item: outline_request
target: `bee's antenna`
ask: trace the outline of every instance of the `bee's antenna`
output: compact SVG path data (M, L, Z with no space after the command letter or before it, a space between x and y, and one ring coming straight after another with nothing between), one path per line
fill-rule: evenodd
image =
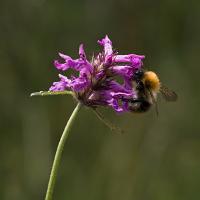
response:
M104 118L102 114L98 111L97 110L96 108L93 108L93 110L96 115L105 125L111 129L111 131L115 131L121 134L125 132L120 128L116 126L109 121Z

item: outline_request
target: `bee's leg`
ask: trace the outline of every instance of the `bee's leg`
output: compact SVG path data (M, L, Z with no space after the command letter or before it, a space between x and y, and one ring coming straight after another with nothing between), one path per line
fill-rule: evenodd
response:
M145 90L144 83L141 81L137 81L136 84L137 82L136 90L140 91L144 91Z
M148 89L149 92L152 99L153 103L155 106L156 115L158 116L159 114L158 110L158 106L157 102L152 93L151 90Z
M159 116L158 105L156 101L155 104L156 115Z
M102 114L98 111L97 110L96 108L93 108L93 110L96 115L105 125L111 129L111 131L115 131L121 134L124 132L122 129L116 126L109 121L104 118Z
M151 105L148 101L143 98L138 98L140 99L132 99L129 104L129 108L132 112L141 113L148 111L151 106Z

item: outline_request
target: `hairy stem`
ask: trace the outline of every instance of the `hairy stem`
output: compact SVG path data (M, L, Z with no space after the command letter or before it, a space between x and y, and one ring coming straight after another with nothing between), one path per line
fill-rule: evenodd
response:
M34 96L44 96L59 95L73 95L73 92L65 90L66 91L43 91L31 93L30 97L31 95L31 97Z
M67 139L73 123L77 114L81 107L81 105L79 102L76 107L70 117L66 125L60 140L58 145L57 148L53 163L51 171L50 177L46 194L45 200L52 200L53 190L54 192L54 187L57 175L60 162L61 158L61 157L65 143L66 139Z

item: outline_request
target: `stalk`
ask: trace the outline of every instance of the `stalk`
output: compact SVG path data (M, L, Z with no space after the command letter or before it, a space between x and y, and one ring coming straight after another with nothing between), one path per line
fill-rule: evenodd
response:
M56 179L58 171L59 166L60 164L61 158L65 143L67 139L73 123L77 115L77 114L81 107L82 106L81 103L78 103L76 107L70 117L65 127L62 135L58 144L56 152L53 163L50 175L48 186L46 194L45 200L52 200L53 193Z

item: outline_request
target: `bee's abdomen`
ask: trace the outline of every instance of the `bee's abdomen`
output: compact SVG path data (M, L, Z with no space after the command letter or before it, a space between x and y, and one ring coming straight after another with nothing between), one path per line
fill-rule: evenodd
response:
M133 99L129 102L128 107L130 111L135 112L141 113L144 112L148 111L151 106L151 103L142 98L143 99Z

